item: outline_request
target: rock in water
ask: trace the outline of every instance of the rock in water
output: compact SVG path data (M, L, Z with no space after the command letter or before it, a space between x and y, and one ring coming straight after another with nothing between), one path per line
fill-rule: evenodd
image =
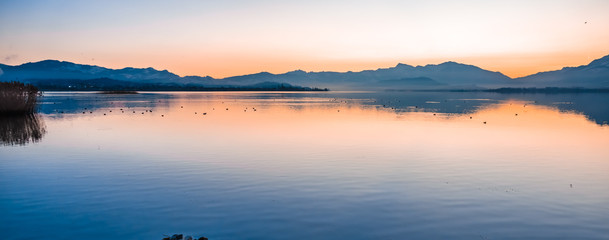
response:
M186 240L193 240L193 238L191 236L187 236L183 239Z
M207 240L209 239L205 237L201 237L197 240Z
M173 234L175 235L171 236L170 240L181 240L183 239L183 235L181 234Z

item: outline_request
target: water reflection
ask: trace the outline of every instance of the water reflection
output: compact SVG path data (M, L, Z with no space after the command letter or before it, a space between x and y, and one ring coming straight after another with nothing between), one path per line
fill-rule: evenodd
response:
M46 128L44 122L38 114L27 114L25 115L18 115L0 116L0 142L4 145L24 145L33 142L37 142L42 139L46 132Z
M270 105L275 104L285 104L295 109L306 107L323 105L332 108L350 106L371 106L389 110L397 113L406 112L430 112L450 114L469 114L491 105L506 102L520 102L524 104L545 106L557 109L563 112L573 112L582 114L599 125L606 125L609 121L609 108L604 103L609 102L609 94L595 93L529 94L505 94L499 93L473 92L245 92L183 92L175 93L167 92L163 93L147 92L131 95L104 95L91 92L68 93L50 92L45 94L40 111L52 118L61 118L71 116L75 114L94 114L101 110L108 109L130 111L146 108L151 110L158 109L167 109L184 101L195 102L199 104L238 102Z
M125 96L104 96L93 93L46 93L42 107L48 133L40 144L0 149L0 204L4 217L0 217L0 230L10 239L43 239L50 235L90 239L161 239L163 235L179 232L191 235L204 235L214 239L402 239L406 236L417 239L604 239L608 236L609 208L608 181L609 127L598 124L608 107L590 102L605 103L608 95L516 95L485 93L224 93L186 93L147 93Z

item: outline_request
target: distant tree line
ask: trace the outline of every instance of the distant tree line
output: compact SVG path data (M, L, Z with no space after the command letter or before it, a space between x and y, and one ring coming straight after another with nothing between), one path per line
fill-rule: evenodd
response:
M193 84L187 84L183 85L179 84L145 83L138 83L102 78L100 79L80 80L70 79L60 80L62 79L46 80L30 80L32 84L44 91L330 91L326 88L306 87L296 86L281 83L261 85L233 86L235 85L217 86L209 86Z

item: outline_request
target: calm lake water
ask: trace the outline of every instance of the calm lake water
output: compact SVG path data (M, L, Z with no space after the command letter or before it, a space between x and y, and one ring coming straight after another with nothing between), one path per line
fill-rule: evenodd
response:
M214 92L146 93L130 95L105 95L93 93L46 92L38 115L25 118L1 118L0 167L0 233L3 239L159 239L175 233L219 239L609 239L609 94L507 94L483 93L341 92Z

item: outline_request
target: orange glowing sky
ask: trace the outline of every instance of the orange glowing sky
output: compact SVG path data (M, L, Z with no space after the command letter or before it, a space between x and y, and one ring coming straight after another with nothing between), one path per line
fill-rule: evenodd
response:
M511 77L519 77L539 72L586 64L609 53L609 0L593 0L484 1L478 0L454 1L445 0L417 1L380 0L376 1L248 1L238 0L216 1L90 1L23 0L25 1L0 1L0 63L15 65L26 62L54 59L114 68L133 67L151 67L168 70L180 75L209 75L217 78L265 71L279 73L300 69L307 71L355 71L396 66L399 62L412 65L437 64L448 60L480 66L485 69L501 72Z

